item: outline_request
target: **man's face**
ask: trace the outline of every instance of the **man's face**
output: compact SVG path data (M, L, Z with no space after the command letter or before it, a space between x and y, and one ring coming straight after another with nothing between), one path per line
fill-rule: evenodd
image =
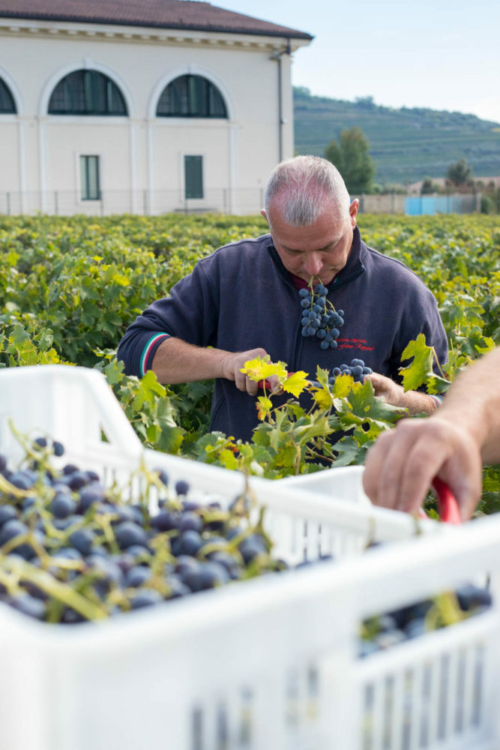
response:
M313 277L325 285L329 284L332 280L346 265L351 248L359 202L355 199L350 205L348 217L341 217L334 203L326 207L314 224L306 227L291 226L284 221L279 205L271 204L268 218L264 209L261 213L268 221L274 245L286 269L292 273L308 282Z

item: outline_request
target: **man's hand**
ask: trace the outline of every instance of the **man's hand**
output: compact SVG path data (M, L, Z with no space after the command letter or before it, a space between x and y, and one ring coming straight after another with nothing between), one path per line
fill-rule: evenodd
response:
M457 499L463 520L469 519L480 497L482 478L480 448L468 430L459 427L446 419L437 415L427 420L401 420L395 429L381 435L368 453L363 481L365 492L375 504L385 507L415 513L423 502L434 477L438 476L449 486Z
M236 387L240 390L254 397L258 392L258 383L239 371L244 367L246 362L257 357L263 357L267 356L267 352L261 348L245 351L246 352L227 353L222 362L222 377L235 382ZM272 376L268 378L270 385L271 392L277 384L277 376Z

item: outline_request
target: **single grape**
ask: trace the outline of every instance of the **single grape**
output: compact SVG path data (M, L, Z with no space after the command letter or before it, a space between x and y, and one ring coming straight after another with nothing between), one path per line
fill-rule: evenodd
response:
M310 294L308 289L304 288L299 291L299 296L303 298L309 297Z
M332 344L325 340L322 340L320 344L320 348L323 350L327 350L329 349L331 345Z
M47 447L47 439L44 437L39 437L34 440L34 444L40 448L42 448L42 449Z
M94 539L94 534L89 528L82 528L72 533L69 538L69 541L74 548L78 550L83 556L89 555L91 550Z
M79 471L79 469L76 465L72 464L68 464L64 466L63 470L63 474L67 476Z
M18 518L16 509L12 506L8 505L2 505L0 508L0 528L7 522Z
M364 361L360 359L352 359L351 363L351 367L353 367L360 366L362 369L364 366Z
M125 583L126 587L132 587L136 588L141 586L145 583L150 580L152 576L152 572L150 568L143 566L136 566L129 570L125 577Z
M317 333L317 337L320 339L325 339L327 334L326 335L326 331L324 329L320 329Z
M54 455L57 457L62 457L60 456L64 455L65 449L63 445L63 444L58 441L54 441L52 446Z
M163 601L163 598L160 593L153 589L142 589L131 601L131 609L135 610L151 606L155 606Z
M21 595L14 597L10 604L16 610L32 618L39 620L44 620L46 613L46 606L44 602L31 596L28 594L21 594Z
M117 542L121 549L125 549L133 545L147 546L147 537L143 528L135 523L126 521L119 524L115 529L115 537Z
M309 327L307 326L308 327L303 327L301 331L301 335L304 337L309 337Z
M329 347L332 349L336 349L338 345L336 341L335 340L330 342L329 343ZM329 342L324 342L327 343Z
M100 477L98 473L92 470L88 470L84 472L83 472L86 477L90 483L96 483L100 482Z
M188 555L195 556L203 545L203 541L199 533L196 531L189 530L184 532L180 537L179 552L182 555Z
M363 373L364 375L368 374L372 374L373 372L373 370L369 367L363 367Z
M300 303L302 308L306 309L310 306L310 302L309 298L305 299L302 299L301 303Z
M80 492L80 501L78 505L78 513L86 513L90 507L96 503L100 503L105 499L104 489L95 487L87 487Z
M338 367L335 367L332 371L333 375L336 376L340 375L341 371L342 370Z
M213 561L209 561L201 565L200 580L200 589L203 590L210 589L228 582L230 578L228 570L223 565Z
M0 546L2 546L17 536L22 536L28 533L28 528L25 524L15 518L4 523L0 532Z
M59 519L63 519L73 515L76 509L76 503L68 494L58 493L54 498L50 506L50 510L55 517Z
M33 479L28 476L23 472L19 471L14 474L12 474L9 480L12 485L21 490L26 491L32 487L34 483Z
M361 377L363 373L363 369L362 366L358 365L357 365L352 368L352 375L355 377Z
M183 597L191 594L190 588L182 581L180 577L174 574L172 574L165 578L165 582L170 589L170 593L167 595L167 599L175 599Z
M77 471L72 473L71 473L70 477L68 481L68 485L74 492L79 490L88 484L88 478L83 472Z
M330 332L331 335L333 339L335 339L339 337L340 333L340 331L336 328L332 328Z
M186 495L189 493L190 487L189 483L184 480L180 480L176 482L175 486L175 490L177 495Z
M180 529L182 532L191 530L194 531L201 532L203 525L203 521L199 514L188 512L181 517L180 524Z
M344 316L344 312L343 310L340 310L336 311L338 316L340 316L342 319Z

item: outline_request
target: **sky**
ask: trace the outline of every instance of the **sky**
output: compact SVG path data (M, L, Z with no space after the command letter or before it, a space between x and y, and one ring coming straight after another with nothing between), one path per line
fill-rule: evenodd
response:
M212 4L310 33L316 37L309 47L300 49L294 54L293 71L293 85L308 87L312 93L340 99L353 100L357 97L372 96L377 104L395 107L427 107L475 114L500 123L500 0L476 0L472 3L461 0L419 0L418 4L405 0L359 0L352 2L331 0L212 0Z

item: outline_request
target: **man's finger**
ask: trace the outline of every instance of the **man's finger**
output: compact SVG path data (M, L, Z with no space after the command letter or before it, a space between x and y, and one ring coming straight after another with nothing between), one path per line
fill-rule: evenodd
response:
M363 486L367 495L374 504L379 505L383 505L383 501L379 494L379 481L390 445L394 439L395 433L391 431L381 434L375 443L369 450L367 455L363 477Z

